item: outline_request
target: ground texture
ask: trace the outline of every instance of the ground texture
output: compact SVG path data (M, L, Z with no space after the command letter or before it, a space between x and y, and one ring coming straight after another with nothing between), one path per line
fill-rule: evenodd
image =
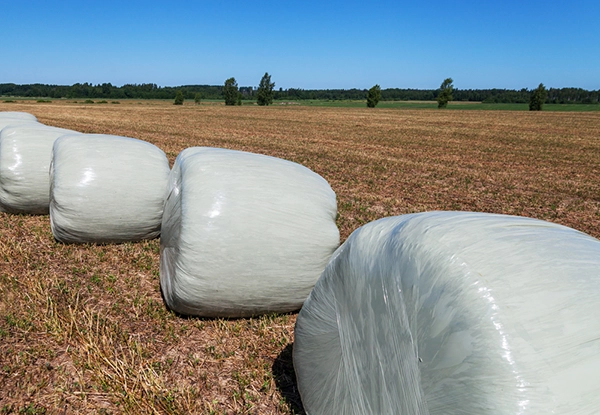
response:
M291 355L296 314L264 316L237 320L184 318L167 311L161 298L159 283L159 240L111 245L65 245L53 241L48 216L0 215L0 413L41 413L298 414L303 413L295 384ZM143 101L97 104L68 101L0 103L0 111L25 111L36 115L41 123L85 132L127 136L149 141L166 151L171 163L180 151L190 146L211 146L263 153L301 163L326 178L338 196L339 224L343 240L359 226L381 217L433 210L479 211L527 216L557 222L600 238L600 113L374 109L285 106L258 107L254 106L230 107L209 103L174 106L171 102Z

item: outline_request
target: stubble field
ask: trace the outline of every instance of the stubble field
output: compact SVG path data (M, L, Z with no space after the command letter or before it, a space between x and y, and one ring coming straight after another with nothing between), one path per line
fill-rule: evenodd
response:
M0 413L115 413L282 414L303 413L295 386L291 355L296 313L234 320L185 318L169 312L161 299L159 283L159 240L115 245L66 245L53 241L48 216L0 215ZM232 107L210 104L175 106L170 102L124 100L121 104L41 103L31 102L0 103L0 111L25 111L36 115L41 123L85 132L121 135L147 140L166 151L171 163L182 149L193 146L210 146L257 152L301 163L324 177L337 194L342 241L360 225L387 216L434 210L479 211L527 216L557 222L600 238L600 112L541 112L377 109L288 106L257 107L253 106Z

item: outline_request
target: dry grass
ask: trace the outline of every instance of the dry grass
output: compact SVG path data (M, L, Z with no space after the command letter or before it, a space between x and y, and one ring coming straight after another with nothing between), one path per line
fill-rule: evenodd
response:
M291 355L295 314L234 320L182 318L166 310L159 291L159 241L116 245L65 245L54 242L47 216L0 215L0 413L124 413L281 414L302 413L294 383ZM35 114L42 123L88 132L131 136L152 142L166 151L172 161L182 149L192 146L215 146L263 153L302 163L326 178L338 195L339 225L344 239L360 225L385 216L431 210L465 210L515 214L558 222L600 238L600 113L553 113L313 108L298 106L274 107L228 107L210 104L174 106L169 102L123 102L119 105L86 105L56 101L52 103L0 103L0 111L25 111Z

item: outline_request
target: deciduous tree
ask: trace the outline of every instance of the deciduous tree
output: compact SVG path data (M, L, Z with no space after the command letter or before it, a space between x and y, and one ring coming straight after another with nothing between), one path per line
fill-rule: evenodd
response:
M529 111L541 111L544 104L547 98L548 92L545 87L541 82L540 84L532 93L530 98L529 107Z
M232 105L241 104L241 96L239 92L238 85L234 77L231 77L225 81L223 90L223 94L225 101L225 105Z
M183 105L184 100L184 96L181 90L177 90L176 95L174 102L174 105Z
M377 105L381 98L381 89L379 85L377 84L370 88L367 94L367 107L372 108L373 108Z
M273 100L273 89L276 83L271 83L271 76L267 73L265 73L260 82L257 92L257 101L258 105L268 105L272 104Z
M453 89L453 82L452 78L448 78L443 81L440 87L440 92L437 98L438 108L446 108L449 101L453 99L452 95Z

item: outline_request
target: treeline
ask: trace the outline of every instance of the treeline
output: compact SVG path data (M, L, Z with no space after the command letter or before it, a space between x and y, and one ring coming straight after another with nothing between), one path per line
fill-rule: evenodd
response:
M455 89L452 90L453 101L466 101L490 103L529 103L533 90L523 89L519 90L497 89ZM292 89L275 91L275 100L305 100L314 99L337 100L357 100L366 99L367 89L331 90L306 90L290 88ZM594 91L589 91L579 88L549 88L546 103L582 103L587 104L600 102L600 90ZM440 93L440 89L434 90L388 88L381 90L381 101L435 101Z
M178 90L182 90L186 99L193 99L196 93L200 92L205 99L222 99L222 86L199 85L175 87L161 87L155 84L126 84L120 87L107 83L94 85L89 83L79 83L69 86L62 85L28 84L23 85L8 83L0 85L0 95L4 96L25 97L62 98L94 98L117 99L174 99Z
M181 91L185 99L194 99L198 93L201 99L216 100L223 99L223 86L201 85L187 85L175 87L161 87L154 84L127 84L119 87L108 83L94 85L89 83L77 83L71 86L59 85L0 83L0 96L52 98L93 98L116 99L174 99L177 91ZM280 88L273 91L275 100L366 100L367 89L321 89L317 90L293 88L285 89ZM453 101L472 101L488 103L529 103L532 91L525 88L520 90L498 89L453 89ZM549 88L546 103L580 103L587 104L600 102L600 90L590 91L579 88ZM435 101L439 93L440 89L410 89L390 88L381 90L381 101ZM243 99L256 99L257 87L238 87Z

